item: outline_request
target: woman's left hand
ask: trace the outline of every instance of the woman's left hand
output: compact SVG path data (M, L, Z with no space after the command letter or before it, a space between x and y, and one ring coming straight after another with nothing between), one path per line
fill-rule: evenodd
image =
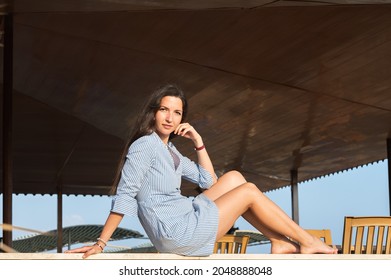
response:
M193 126L192 126L188 123L182 123L178 125L179 126L175 129L174 133L180 136L190 139L195 143L202 141L201 138L201 137L198 133L194 128Z
M100 253L103 251L101 247L96 244L95 244L91 246L83 246L83 247L70 250L65 251L64 253L84 253L82 257L84 259L91 255Z

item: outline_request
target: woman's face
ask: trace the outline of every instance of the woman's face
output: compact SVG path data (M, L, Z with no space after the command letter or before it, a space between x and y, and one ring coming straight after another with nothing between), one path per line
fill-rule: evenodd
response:
M156 132L160 137L164 143L167 143L170 135L177 127L181 123L182 119L183 109L183 104L181 99L177 97L171 96L166 96L162 98L162 99L158 110L155 115L155 126Z

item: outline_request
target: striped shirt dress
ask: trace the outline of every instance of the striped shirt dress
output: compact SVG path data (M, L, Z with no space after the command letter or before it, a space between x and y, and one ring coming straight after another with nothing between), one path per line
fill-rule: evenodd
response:
M207 189L212 185L213 179L210 173L201 166L180 154L170 141L167 146L154 131L152 134L142 137L133 142L129 149L118 186L116 195L113 197L111 211L117 213L138 217L149 238L160 253L173 253L186 256L207 256L212 254L217 232L219 216L217 205L203 194L190 198L183 196L180 191L181 182L182 178L197 184L202 188ZM173 162L176 157L177 163Z

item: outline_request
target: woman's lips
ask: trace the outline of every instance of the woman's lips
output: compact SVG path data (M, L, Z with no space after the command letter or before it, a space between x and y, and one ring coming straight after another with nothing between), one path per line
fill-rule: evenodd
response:
M168 125L164 124L162 126L166 129L172 129L172 125Z

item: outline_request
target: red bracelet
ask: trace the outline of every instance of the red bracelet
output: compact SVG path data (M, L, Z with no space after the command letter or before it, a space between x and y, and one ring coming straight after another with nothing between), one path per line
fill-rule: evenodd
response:
M195 147L194 150L199 151L205 148L205 145L203 145L199 147Z

